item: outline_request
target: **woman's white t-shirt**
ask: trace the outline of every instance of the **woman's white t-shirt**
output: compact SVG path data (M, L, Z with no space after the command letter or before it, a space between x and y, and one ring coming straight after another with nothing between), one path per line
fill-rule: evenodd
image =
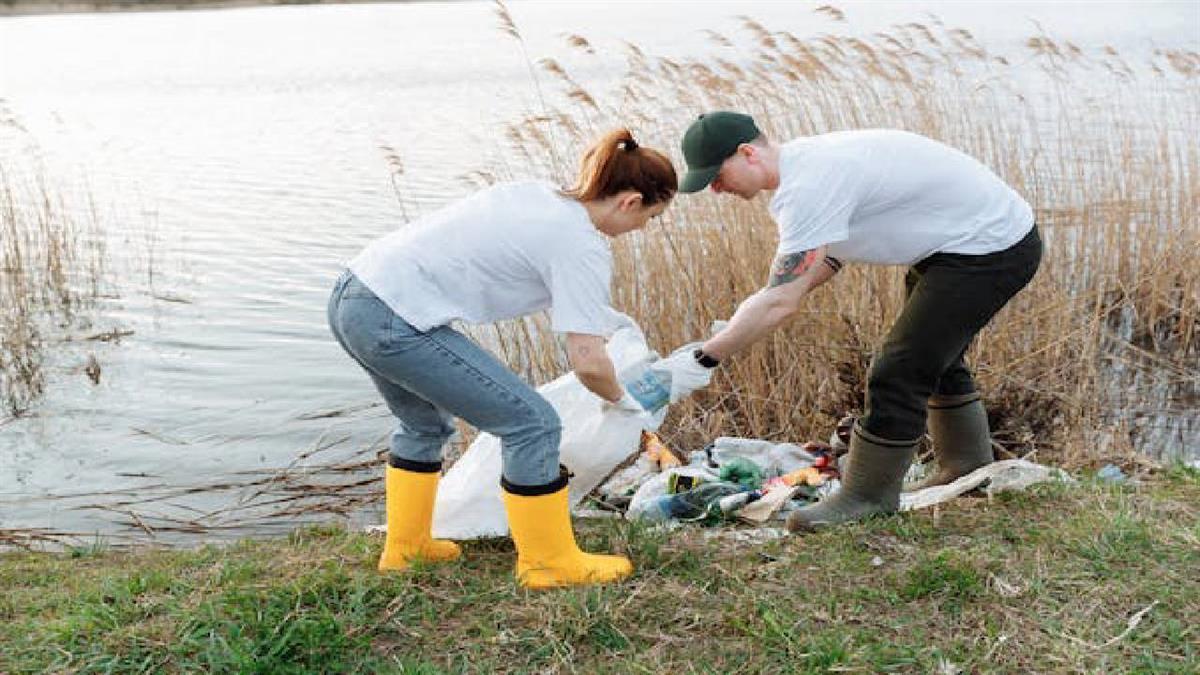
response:
M368 245L347 267L391 309L419 330L426 330L458 320L470 324L484 324L526 315L549 308L553 331L572 332L608 337L617 327L617 316L611 305L612 252L608 241L594 226L581 202L564 196L549 182L500 183L448 206Z
M880 129L838 132L801 138L782 145L780 159L780 184L768 207L780 230L779 255L794 253L828 245L828 254L844 261L910 265L938 252L978 255L1004 250L1021 240L1033 226L1033 212L1028 203L983 164L968 155L926 137L904 131Z

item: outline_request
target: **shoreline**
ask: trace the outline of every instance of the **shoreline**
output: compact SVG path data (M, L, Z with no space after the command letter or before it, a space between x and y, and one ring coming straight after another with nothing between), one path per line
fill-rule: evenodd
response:
M507 539L465 541L459 562L415 566L405 573L379 574L380 537L329 524L300 528L286 537L246 539L234 545L180 549L114 550L99 542L60 553L18 552L0 554L0 617L0 673L107 671L215 672L240 671L254 663L263 672L676 672L702 664L713 672L827 672L834 668L866 672L955 672L1198 672L1194 618L1200 610L1200 586L1186 581L1199 560L1193 526L1200 511L1200 470L1177 468L1117 484L1088 477L1076 484L1044 484L986 499L957 498L932 512L913 512L797 537L742 527L684 527L668 532L616 520L576 521L581 548L629 555L637 566L633 577L617 585L534 593L519 588L513 578L514 547Z
M407 3L424 2L429 0L169 0L164 2L141 0L52 1L38 0L0 0L0 18L7 17L97 13L178 11L210 9L231 9L266 6L283 6L310 5Z

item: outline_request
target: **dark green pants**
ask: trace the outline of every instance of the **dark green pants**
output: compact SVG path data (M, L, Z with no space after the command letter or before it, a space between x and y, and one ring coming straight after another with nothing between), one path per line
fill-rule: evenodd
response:
M973 338L1009 300L1033 278L1042 257L1042 242L1035 225L1025 238L1006 250L983 255L935 254L914 265L906 276L906 303L870 368L866 397L866 409L861 425L872 434L890 440L909 440L918 438L925 432L926 404L931 395L960 395L975 392L975 384L964 360L964 355Z

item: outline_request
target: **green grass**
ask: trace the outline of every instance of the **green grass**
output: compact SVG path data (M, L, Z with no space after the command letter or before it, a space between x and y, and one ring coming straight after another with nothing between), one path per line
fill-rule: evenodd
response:
M283 539L191 550L116 551L95 545L62 553L14 553L0 556L0 673L67 672L234 672L238 673L391 672L805 673L830 671L927 672L954 665L966 672L1197 672L1200 668L1200 594L1194 572L1200 568L1200 473L1176 468L1143 485L1048 487L990 498L961 499L935 510L858 524L833 532L756 544L707 537L699 527L663 532L617 521L579 523L584 548L628 552L639 568L634 580L614 586L533 593L518 589L510 576L514 553L507 539L464 543L464 560L389 576L374 571L379 539L330 527L306 529ZM1128 633L1129 617L1157 602Z

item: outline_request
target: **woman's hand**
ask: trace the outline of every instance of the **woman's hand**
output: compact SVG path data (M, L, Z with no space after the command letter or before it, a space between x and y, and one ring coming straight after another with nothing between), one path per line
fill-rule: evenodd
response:
M606 412L612 411L636 415L646 414L647 412L637 400L627 390L619 401L613 402L605 401L603 408Z

